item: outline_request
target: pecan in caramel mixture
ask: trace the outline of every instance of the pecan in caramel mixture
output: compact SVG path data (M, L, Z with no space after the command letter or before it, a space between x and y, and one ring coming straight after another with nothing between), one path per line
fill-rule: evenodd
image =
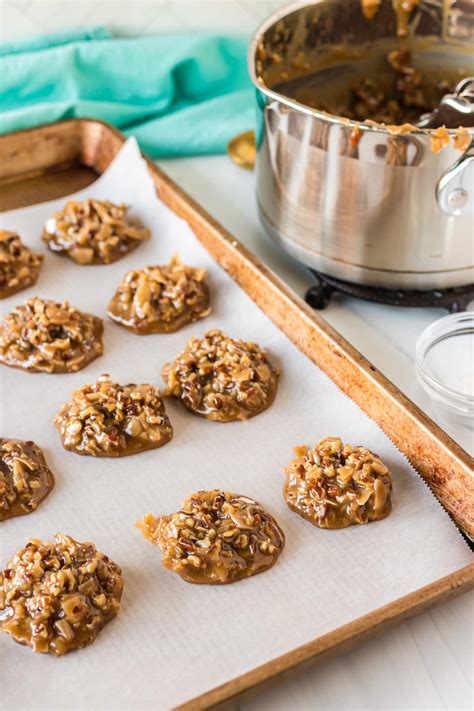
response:
M289 508L320 528L341 528L354 524L363 524L386 517L391 511L392 478L388 469L377 456L364 447L355 447L344 445L340 438L325 437L312 448L308 448L305 444L294 449L296 457L286 468L286 481L284 487L284 496Z
M136 524L148 540L160 546L163 554L162 566L180 575L188 583L219 584L230 583L262 572L270 568L276 561L284 547L285 537L275 519L258 503L247 497L220 490L212 490L193 493L183 502L181 511L156 518L150 514Z
M42 450L33 442L4 438L0 438L0 521L30 513L36 509L42 500L46 498L54 486L55 481L52 473L47 466Z
M73 260L81 265L106 264L116 261L134 249L143 241L150 237L150 231L128 220L126 214L128 208L125 204L117 205L109 201L87 199L82 202L72 201L67 202L64 208L53 215L46 223L41 237L52 251L65 253Z
M447 80L440 81L435 85L428 87L423 73L412 65L411 51L405 47L400 47L390 52L387 56L388 63L393 71L392 85L387 92L376 79L368 78L353 88L353 100L351 106L338 107L338 112L347 118L363 121L368 120L387 125L409 123L416 123L423 114L430 112L438 106L443 96L453 88Z
M31 538L23 549L19 550L0 575L0 629L7 633L17 642L28 646L35 652L48 653L58 656L91 644L104 626L119 613L123 584L120 567L99 551L90 542L80 543L63 534L56 534L54 543Z
M59 432L64 448L81 455L90 455L98 457L117 457L129 455L163 446L171 440L174 431L166 414L159 390L148 384L134 384L120 385L112 381L108 375L102 375L95 384L87 384L73 392L71 401L63 405L54 419L54 423Z
M176 331L183 326L204 317L210 313L208 288L205 282L206 276L205 270L186 266L175 255L167 265L146 267L140 270L129 271L119 286L108 308L108 315L118 323L138 334L163 333Z
M72 307L67 301L60 303L35 297L26 301L23 305L17 307L0 322L0 363L33 372L61 373L78 371L103 353L102 337L103 327L101 319Z
M19 236L15 232L0 230L0 299L5 298L18 292L35 284L38 278L43 259L43 255L33 252L23 244Z
M265 351L255 343L230 338L218 329L206 333L202 339L195 337L190 340L185 348L176 358L173 363L165 365L162 372L166 387L165 394L178 398L189 410L208 419L223 422L248 419L262 412L270 406L276 393L279 372L270 362Z

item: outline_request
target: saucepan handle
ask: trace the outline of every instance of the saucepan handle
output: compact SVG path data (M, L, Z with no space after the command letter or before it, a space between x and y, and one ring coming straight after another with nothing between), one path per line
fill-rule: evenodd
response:
M442 212L450 216L457 216L474 215L474 139L468 148L460 158L442 175L437 184L436 189L436 197L438 205Z

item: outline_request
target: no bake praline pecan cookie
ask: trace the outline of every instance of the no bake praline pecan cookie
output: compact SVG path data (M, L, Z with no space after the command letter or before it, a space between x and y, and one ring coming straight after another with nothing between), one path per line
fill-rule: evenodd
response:
M30 539L24 548L20 549L0 574L0 629L7 633L17 642L28 646L34 651L59 656L92 643L103 627L119 613L123 584L120 567L103 554L91 542L79 543L67 535L57 534L54 542Z
M88 199L81 202L69 201L62 210L55 213L46 223L41 237L52 251L65 254L77 263L84 265L112 263L132 251L142 242L150 237L150 231L129 220L126 215L128 208L125 204L118 205L111 202L93 199Z
M146 538L160 547L163 554L162 566L180 575L188 583L219 584L230 583L263 572L273 566L284 547L285 539L283 532L274 518L257 502L247 497L221 490L210 490L193 493L183 502L181 510L173 514L156 517L149 513L136 524Z
M55 482L54 477L47 465L42 451L34 442L14 439L0 438L0 522L13 517L28 514L35 510L51 491Z
M364 447L358 446L344 445L340 438L327 437L319 441L312 449L304 445L295 448L296 457L286 468L286 481L284 487L284 496L289 508L320 528L342 528L354 524L362 524L381 519L387 516L391 510L392 477L386 465L374 454Z
M37 280L43 260L43 255L33 252L23 244L19 236L15 232L0 230L0 299L5 298L18 292L35 284Z
M102 335L103 329L102 319L76 309L66 301L60 303L35 297L18 306L0 322L0 363L33 372L62 373L79 371L103 353Z
M226 422L238 420L244 420L259 414L270 406L276 393L279 372L269 360L266 351L255 343L231 338L219 330L213 330L206 333L202 339L194 337L172 363L164 366L162 373L166 387L165 394L175 397L183 403L190 411L214 421Z
M91 455L97 457L117 457L129 455L163 446L172 439L173 431L169 419L165 412L164 406L159 390L148 384L133 384L121 385L112 381L108 375L102 375L95 384L87 384L73 392L71 401L63 405L54 419L54 423L59 432L64 448L81 455Z
M113 320L137 334L166 333L174 331L209 314L209 292L205 282L206 274L205 270L186 266L175 255L167 265L146 267L142 269L129 271L119 286L109 305L108 314Z

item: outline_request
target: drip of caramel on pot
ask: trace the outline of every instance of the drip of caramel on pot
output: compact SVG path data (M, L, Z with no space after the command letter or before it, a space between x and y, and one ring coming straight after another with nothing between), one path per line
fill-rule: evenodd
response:
M408 33L408 25L411 13L414 8L419 2L419 0L392 0L392 6L395 13L397 21L397 37L406 37ZM362 11L365 17L370 20L376 15L381 4L381 0L361 0L361 5Z
M369 20L373 18L377 13L381 3L381 0L361 0L361 8L364 15Z
M408 34L408 26L411 13L414 8L419 2L419 0L392 0L392 4L397 20L397 37L406 37Z

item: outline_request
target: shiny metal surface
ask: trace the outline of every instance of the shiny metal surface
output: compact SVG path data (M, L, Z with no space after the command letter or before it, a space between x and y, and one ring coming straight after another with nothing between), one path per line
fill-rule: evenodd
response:
M256 85L260 122L257 138L257 195L260 217L268 234L298 260L315 269L341 279L376 286L422 289L445 288L463 285L474 281L474 262L472 200L474 173L470 147L463 160L451 143L436 154L431 151L430 135L421 131L393 135L380 126L358 125L353 122L309 108L259 83L255 69L262 37L270 38L282 16L290 29L289 38L307 46L330 41L335 33L339 42L344 36L362 41L393 32L390 1L382 5L379 26L361 16L358 0L317 0L284 9L268 20L256 34L249 53L250 71ZM426 36L443 35L443 47L450 49L451 38L455 36L456 52L464 49L466 21L453 25L453 17L443 18L443 3L431 0L417 27L425 28ZM368 37L361 35L363 27L367 27Z
M472 219L474 212L474 140L461 157L441 177L436 187L436 197L438 205L444 214L451 216L465 216Z
M442 126L451 127L456 127L460 125L467 127L474 127L474 77L467 77L458 83L453 93L446 94L442 99L439 106L433 111L424 115L416 122L416 126L420 128L434 128Z

